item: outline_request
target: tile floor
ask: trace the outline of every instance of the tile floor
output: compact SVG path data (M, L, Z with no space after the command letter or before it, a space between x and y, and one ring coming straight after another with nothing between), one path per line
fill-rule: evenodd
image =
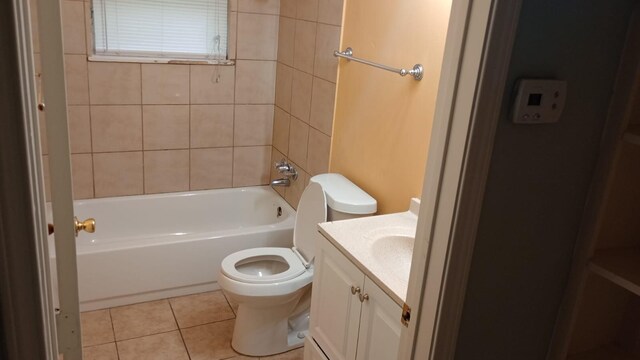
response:
M221 291L210 292L82 313L81 317L82 325L83 351L85 360L220 360L225 359L234 360L259 359L240 355L233 350L230 343L235 319L236 306L230 303ZM259 358L266 360L303 360L303 350L301 348L282 354Z

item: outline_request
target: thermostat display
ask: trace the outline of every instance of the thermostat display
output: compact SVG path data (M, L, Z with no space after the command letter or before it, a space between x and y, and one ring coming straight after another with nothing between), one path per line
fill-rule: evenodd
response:
M514 123L523 124L529 124L552 123L559 121L564 106L566 95L566 82L558 80L530 79L520 79L517 84L517 94L515 102L513 106L512 117Z

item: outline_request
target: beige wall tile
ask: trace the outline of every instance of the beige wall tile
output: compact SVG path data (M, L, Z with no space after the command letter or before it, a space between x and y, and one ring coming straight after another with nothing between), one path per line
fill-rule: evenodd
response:
M295 26L295 20L285 17L280 17L279 23L278 38L278 48L277 57L278 61L292 67L293 66L294 52Z
M177 326L170 306L167 300L159 300L112 308L110 311L116 340L122 340L164 332L176 330Z
M332 134L333 119L335 100L335 92L336 88L335 84L323 80L316 77L313 82L312 103L311 108L310 125L328 135Z
M80 104L81 105L89 103L89 93L87 69L87 61L85 55L64 55L65 67L65 72L67 96L67 104L70 105Z
M240 147L234 148L233 181L233 186L237 187L259 185L263 185L269 183L270 169L271 146L256 146L254 147Z
M189 105L143 105L143 146L145 150L172 149L182 149L189 148Z
M123 63L95 62L89 62L89 79L91 99L91 104L141 104L141 64Z
M238 11L238 0L229 0L228 5L229 11Z
M331 138L319 131L310 127L309 135L307 165L306 169L310 174L312 176L319 174L328 172Z
M288 154L289 144L289 136L290 116L288 113L277 107L275 108L274 117L273 135L272 144L277 150L285 155Z
M115 342L106 344L86 347L82 348L83 354L83 360L118 360L117 348Z
M228 59L237 59L237 35L238 13L234 11L229 13L228 24L228 32L229 30L228 39L228 53L227 55Z
M190 122L191 130L191 148L220 147L233 146L233 131L234 109L234 105L191 105L191 118Z
M341 26L342 23L344 0L319 0L318 22L328 24Z
M337 76L338 58L334 57L332 53L336 50L339 50L340 34L340 27L330 25L318 24L317 31L315 56L314 67L314 75L335 83Z
M32 41L34 52L40 52L40 47L38 21L37 0L29 0L29 9L31 20L31 25ZM289 1L295 1L291 0Z
M258 61L238 60L236 67L237 68L236 79L235 100L237 104L273 104L275 93L276 61Z
M72 174L73 196L74 199L84 199L93 198L94 194L93 167L92 158L92 154L73 154L71 157Z
M189 150L167 150L163 151L144 151L144 172L145 194L183 191L189 190Z
M91 127L93 152L99 152L142 150L142 121L141 106L137 105L114 105L112 106L91 106Z
M306 123L309 123L312 88L312 75L302 72L298 70L294 70L293 73L291 106L291 115L296 117Z
M91 16L91 2L83 1L84 9L85 35L86 51L88 55L93 55L94 52L93 47L94 42L93 41L92 14Z
M237 36L237 59L277 60L279 16L274 15L238 13Z
M291 160L306 169L307 152L309 131L309 125L294 117L291 117L290 127L289 148L288 156Z
M89 346L109 343L114 341L114 337L109 310L97 310L99 311L84 312L80 314L81 319L82 341L83 346Z
M318 0L297 0L297 9L296 18L309 21L317 21L318 17Z
M275 104L280 107L286 111L290 111L291 105L291 99L292 95L291 93L292 87L293 69L279 62L277 64L276 88L275 97Z
M236 105L235 109L234 132L234 146L244 146L271 145L273 131L274 105Z
M86 54L85 27L84 5L83 2L65 0L62 4L63 45L65 54Z
M142 100L143 104L189 104L189 65L155 64L142 64Z
M233 150L230 146L225 148L192 149L190 152L190 190L197 190L223 188L227 188L232 186Z
M233 319L235 316L225 297L221 291L210 292L185 296L169 299L173 311L178 324L180 328L185 328L225 320Z
M143 193L143 167L142 152L122 152L120 153L102 153L93 155L94 165L94 169L95 197L101 197L119 196L130 195L138 195Z
M272 147L271 164L274 164L287 157L276 149L277 148ZM278 173L274 166L270 166L270 180L279 179L283 177L282 174ZM285 194L285 187L281 186L271 186L277 192L284 198Z
M139 360L143 359L164 360L190 360L179 331L172 331L170 332L154 335L123 341L117 343L118 352L120 360Z
M294 68L309 73L313 73L313 65L315 53L316 23L302 20L297 20L296 25L294 45Z
M190 95L192 104L232 104L234 100L235 70L235 66L191 65L191 78Z
M257 13L266 14L273 14L278 15L280 11L280 0L238 0L238 11L243 12Z
M280 0L280 15L283 16L291 18L296 18L297 2L299 0Z
M92 151L91 142L91 138L90 115L89 106L68 106L67 110L68 112L68 126L70 142L70 147L71 153L89 153Z
M302 193L308 184L310 178L309 174L302 169L299 165L294 163L293 165L295 166L298 172L298 179L292 182L291 186L285 188L285 200L296 210Z
M184 341L192 360L203 360L226 359L238 355L231 347L231 341L233 330L234 320L227 320L210 324L193 327L182 330Z

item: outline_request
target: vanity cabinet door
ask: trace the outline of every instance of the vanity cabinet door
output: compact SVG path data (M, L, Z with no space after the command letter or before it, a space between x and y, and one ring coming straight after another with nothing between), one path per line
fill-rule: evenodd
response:
M355 360L356 352L361 304L358 296L364 285L364 274L343 255L325 238L319 234L317 239L310 322L310 334L330 360Z
M402 325L400 319L402 311L401 307L396 303L381 289L372 281L366 277L363 293L363 299L357 350L357 360L390 360L397 359Z

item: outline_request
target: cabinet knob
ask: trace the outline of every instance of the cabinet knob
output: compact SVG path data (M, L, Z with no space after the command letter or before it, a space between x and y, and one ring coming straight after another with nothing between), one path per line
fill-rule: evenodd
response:
M351 291L352 295L359 294L361 291L360 287L351 286Z
M359 294L359 299L361 302L368 301L369 299L369 295L365 293L366 294Z

